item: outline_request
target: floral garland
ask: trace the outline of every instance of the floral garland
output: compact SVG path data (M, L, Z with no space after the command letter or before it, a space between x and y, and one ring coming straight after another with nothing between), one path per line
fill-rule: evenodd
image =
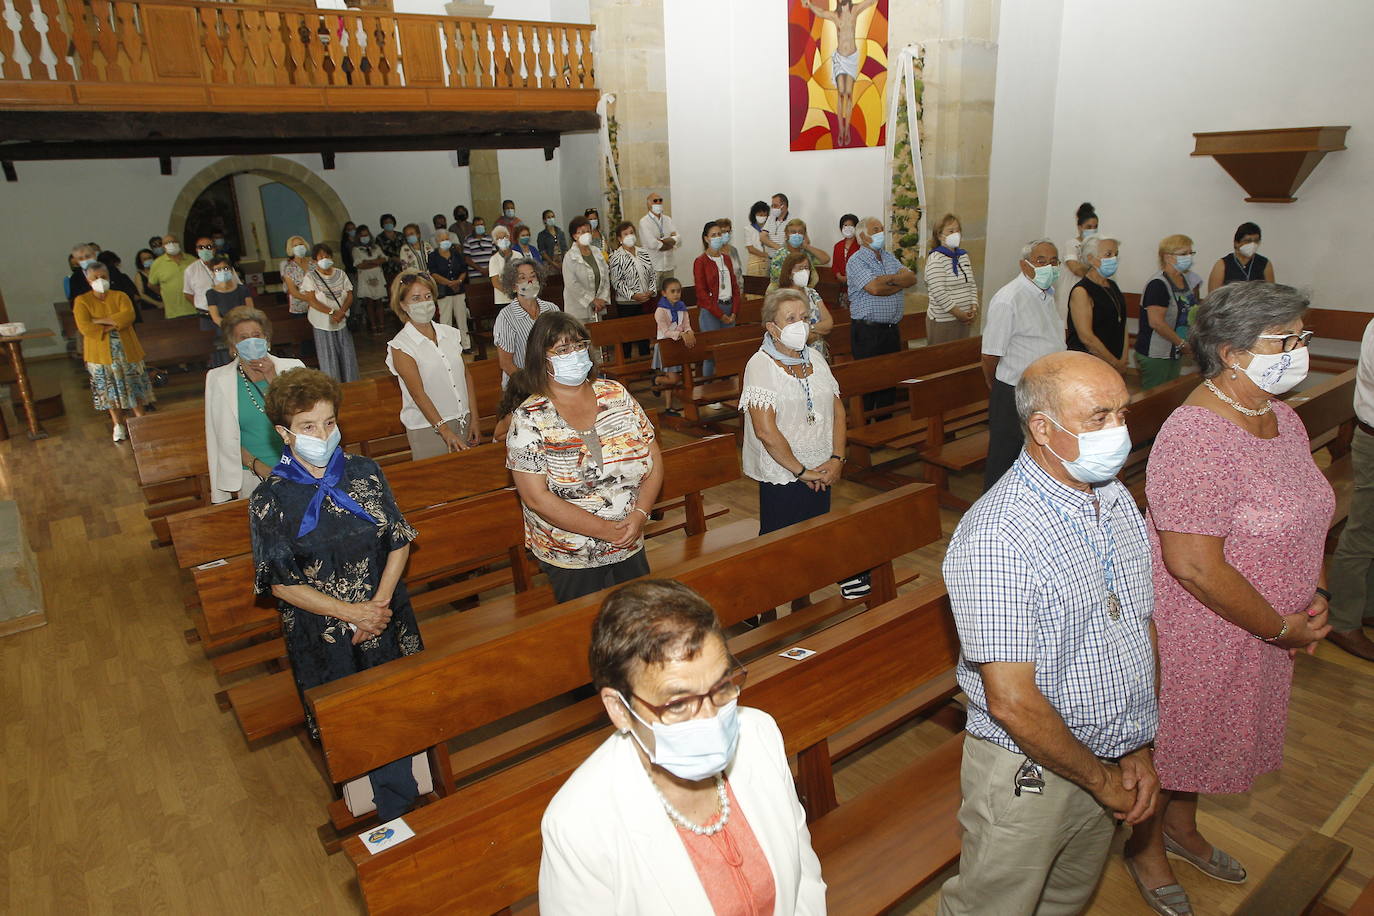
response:
M920 197L919 184L912 168L910 118L904 94L899 94L896 123L888 128L896 131L891 180L891 211L888 216L889 237L894 255L904 264L917 272L922 253L922 240L920 234L924 204ZM923 141L923 82L924 49L913 60L917 136ZM890 85L889 91L896 91L897 87Z

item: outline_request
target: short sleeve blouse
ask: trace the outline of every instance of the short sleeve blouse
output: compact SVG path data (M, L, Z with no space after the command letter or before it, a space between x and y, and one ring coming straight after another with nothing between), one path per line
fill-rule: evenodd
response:
M754 428L748 408L760 408L774 410L777 427L796 457L806 468L814 468L831 458L833 443L834 400L839 394L838 386L829 367L824 360L813 356L810 361L813 371L807 379L792 377L768 355L761 350L752 357L746 366L739 406L745 417L745 431L742 455L744 475L761 482L784 485L795 481L794 474L776 462L764 447Z
M315 292L320 303L331 308L343 306L346 294L354 289L344 270L336 268L326 277L317 269L310 270L298 287L303 292ZM326 331L337 331L345 327L345 321L332 322L328 314L312 307L308 313L308 319L313 328Z
M306 273L294 259L288 258L280 261L279 270L283 278L289 278L295 285L299 291L305 279ZM294 314L306 314L310 309L309 303L304 299L289 295L289 313Z
M417 405L411 392L394 365L393 350L405 353L416 361L423 389L444 422L469 416L471 409L469 402L461 330L435 321L432 326L436 333L436 341L432 342L408 322L389 343L385 361L388 369L400 379L402 398L400 417L406 429L425 429L431 425Z
M545 475L549 490L560 498L605 520L621 521L631 513L643 481L653 470L651 447L656 436L648 416L621 383L600 379L592 382L599 409L594 422L601 458L599 465L580 433L566 422L549 399L539 394L529 398L513 411L507 439L507 467L512 471ZM523 509L527 546L540 561L556 567L575 569L607 566L629 558L643 549L643 539L623 549L603 540L560 529L524 505Z

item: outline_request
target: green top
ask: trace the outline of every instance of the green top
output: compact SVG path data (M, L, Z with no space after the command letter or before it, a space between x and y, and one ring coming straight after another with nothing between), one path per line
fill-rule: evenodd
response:
M193 302L188 299L183 291L185 269L196 262L196 258L183 252L175 258L166 254L159 256L154 262L149 272L148 283L158 286L158 292L163 301L165 317L172 318L195 315L197 311Z
M265 413L265 395L269 382L263 381L250 383L239 371L237 389L239 427L242 447L269 467L275 466L280 460L284 444Z

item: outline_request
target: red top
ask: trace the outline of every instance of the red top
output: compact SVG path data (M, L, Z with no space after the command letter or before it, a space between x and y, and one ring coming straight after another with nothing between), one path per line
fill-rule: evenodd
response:
M831 266L838 280L845 280L847 260L859 249L858 240L853 238L847 239L842 238L833 248Z
M706 310L718 319L723 320L725 316L719 305L720 291L720 272L713 260L713 253L705 252L696 258L693 268L695 291L695 305ZM742 290L734 289L735 276L730 256L722 251L715 254L723 259L724 268L731 275L731 302L738 302L743 296Z
M712 836L699 835L679 825L677 829L710 902L715 916L770 916L774 912L776 888L770 865L738 803L728 780L726 784L731 813L727 826Z

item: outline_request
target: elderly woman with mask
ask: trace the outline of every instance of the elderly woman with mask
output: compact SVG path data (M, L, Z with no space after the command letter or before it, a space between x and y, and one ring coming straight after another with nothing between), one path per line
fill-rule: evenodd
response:
M83 339L83 355L89 377L93 406L98 411L107 411L112 419L114 443L122 441L127 437L124 421L124 411L132 411L135 416L142 416L146 405L153 402L154 396L143 361L144 353L133 327L135 316L134 305L125 293L112 289L107 267L92 258L92 264L84 270L84 278L89 287L88 291L77 295L73 303L73 318Z
M400 512L382 470L370 458L344 454L337 422L342 386L319 370L295 368L276 377L266 391L266 412L286 446L279 462L250 498L249 515L257 594L271 593L277 600L282 633L295 682L302 697L309 688L422 651L422 640L402 577L415 531ZM409 757L375 769L369 776L379 819L384 822L405 813L419 793ZM318 738L318 727L308 704L304 713L311 736Z
M1137 827L1126 848L1127 864L1147 904L1164 916L1191 913L1187 893L1176 881L1165 853L1172 853L1217 880L1238 884L1246 879L1246 869L1199 833L1197 794L1244 794L1257 777L1281 768L1295 652L1311 652L1330 629L1322 553L1335 502L1331 487L1312 459L1306 429L1294 410L1279 399L1307 376L1309 332L1302 327L1309 300L1292 287L1261 283L1225 285L1199 307L1191 340L1203 382L1162 426L1149 454L1147 485L1160 665L1159 722L1154 760L1162 790L1154 818Z
M266 412L266 391L278 374L305 365L299 360L274 356L270 353L271 323L264 313L249 305L229 310L222 318L219 330L234 361L207 372L205 388L205 428L212 503L219 503L250 496L281 458L283 444Z
M1126 336L1126 303L1120 288L1112 278L1118 269L1119 243L1116 239L1094 236L1083 241L1079 248L1079 261L1087 270L1073 287L1069 296L1069 321L1067 331L1067 349L1089 353L1100 358L1124 375L1128 367L1125 354Z
M539 907L550 916L595 913L616 916L662 916L673 913L781 914L807 916L825 913L825 886L789 768L781 733L772 718L760 710L739 706L748 673L729 653L718 617L699 594L673 580L642 580L608 595L593 625L590 658L592 679L616 731L574 772L549 805L542 822L543 854L540 870Z
M558 601L566 601L649 573L642 532L660 492L663 468L654 430L645 412L620 381L595 378L587 328L572 315L557 311L540 316L530 332L524 363L516 385L531 394L512 412L507 439L507 459L523 508L527 545L547 575Z
M611 297L611 274L602 250L593 246L593 236L589 221L584 217L577 217L571 223L568 230L574 242L563 257L561 270L564 281L564 310L584 323L604 320Z
M515 261L507 264L503 272L503 282L515 293L515 298L500 310L493 326L493 336L499 363L503 372L503 388L506 380L524 365L529 336L537 319L544 313L560 311L556 305L539 298L542 287L542 276L537 265L530 261Z
M403 324L401 331L388 343L386 366L400 381L402 396L401 418L415 460L466 449L478 443L473 381L463 357L463 336L458 329L437 320L437 288L432 275L404 273L393 284L391 308Z

